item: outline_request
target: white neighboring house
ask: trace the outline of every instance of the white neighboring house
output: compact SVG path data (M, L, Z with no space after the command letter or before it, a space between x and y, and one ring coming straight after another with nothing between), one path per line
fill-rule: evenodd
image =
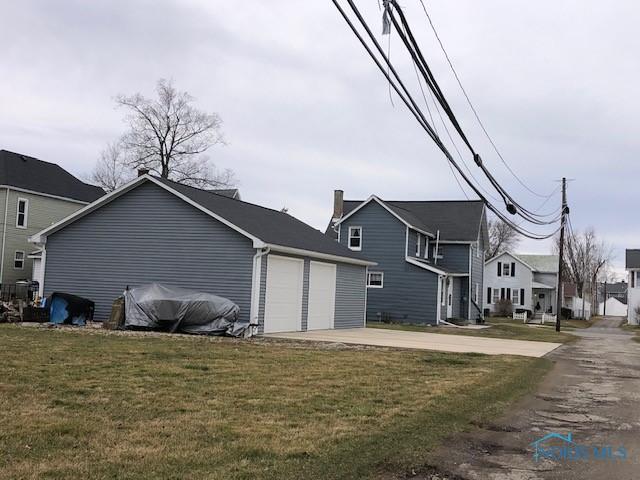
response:
M605 302L600 302L599 306L599 310L598 314L601 315L614 316L628 317L628 309L627 305L623 303L615 297L609 297L606 301L606 311L605 308Z
M628 312L627 316L629 325L640 325L640 315L636 313L636 309L640 308L640 249L626 249L626 269L628 273Z
M536 255L514 254L505 252L489 260L485 263L484 275L486 307L493 313L500 298L512 300L514 310L519 309L528 310L535 314L550 313L556 313L558 259L557 255Z

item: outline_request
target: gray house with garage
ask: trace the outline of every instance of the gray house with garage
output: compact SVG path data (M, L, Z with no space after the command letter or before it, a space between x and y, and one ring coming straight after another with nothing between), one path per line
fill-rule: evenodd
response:
M84 297L96 302L95 318L100 321L109 317L112 303L127 287L154 282L191 288L225 297L240 305L240 318L256 326L259 333L357 327L364 326L366 306L366 270L375 264L290 215L233 198L145 174L30 238L43 249L44 295L59 291Z
M485 206L481 201L386 201L374 195L365 200L343 200L343 191L337 190L334 194L334 215L325 233L341 245L376 262L377 266L369 268L367 275L367 321L386 321L434 325L443 320L452 319L474 322L483 315L483 271L485 246L488 242Z

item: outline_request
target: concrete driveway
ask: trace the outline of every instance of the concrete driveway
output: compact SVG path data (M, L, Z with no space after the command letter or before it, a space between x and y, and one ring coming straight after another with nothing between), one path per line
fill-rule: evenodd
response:
M319 330L303 332L294 332L270 334L267 337L353 344L453 352L470 352L494 355L504 354L534 357L541 357L562 345L557 343L488 338L394 330L367 328L355 328L353 329Z

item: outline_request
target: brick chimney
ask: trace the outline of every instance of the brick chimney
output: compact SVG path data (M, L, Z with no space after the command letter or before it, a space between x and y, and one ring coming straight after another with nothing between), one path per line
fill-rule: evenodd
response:
M149 169L147 168L139 168L138 171L138 177L140 177L149 173Z
M344 212L344 207L343 202L344 198L344 194L343 190L334 190L334 204L333 219L336 220L342 217Z

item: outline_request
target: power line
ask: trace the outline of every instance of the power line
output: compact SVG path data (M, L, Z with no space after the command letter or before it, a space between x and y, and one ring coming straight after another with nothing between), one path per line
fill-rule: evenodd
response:
M544 239L552 237L556 232L549 234L538 234L514 224L480 192L476 186L471 182L451 155L431 126L409 92L370 29L352 0L347 1L375 47L378 53L384 60L397 83L391 77L346 13L337 0L331 0L349 27L365 49L380 71L390 83L405 105L416 119L420 125L445 155L449 161L456 169L460 175L487 207L491 211L503 221L508 224L516 231L524 236L534 239Z
M420 2L429 24L450 67L459 86L467 102L482 130L492 146L494 150L506 168L519 183L528 191L534 195L544 198L548 198L548 196L539 193L531 189L513 170L504 158L500 151L485 127L465 88L464 87L458 74L444 46L442 41L428 12L425 4L423 0L420 0Z

